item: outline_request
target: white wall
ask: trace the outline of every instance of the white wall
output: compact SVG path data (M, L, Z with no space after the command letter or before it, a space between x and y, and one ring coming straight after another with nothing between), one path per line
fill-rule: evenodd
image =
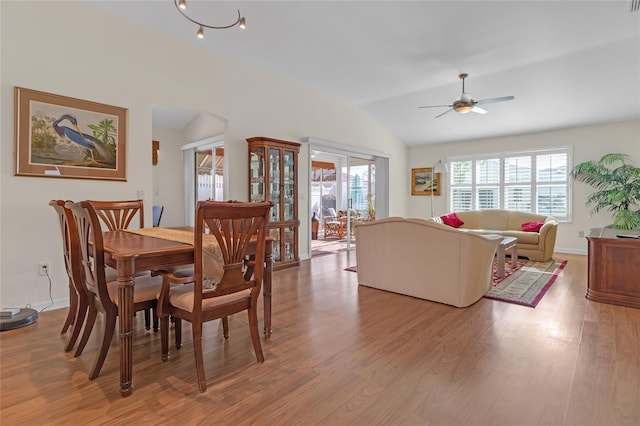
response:
M631 155L635 165L640 166L640 121L632 121L612 124L600 125L498 138L434 145L411 149L408 169L423 167L430 167L440 159L446 161L447 157L467 154L504 152L565 146L571 146L573 150L573 165L590 160L599 160L605 153L619 152ZM590 208L585 207L586 198L593 192L592 188L582 183L573 182L573 214L572 223L560 223L556 243L556 250L571 253L586 253L587 246L585 238L578 238L578 231L587 231L591 228L605 226L612 223L612 215L604 211L594 216L590 216ZM430 217L430 197L420 196L410 196L409 205L409 217ZM448 192L447 177L444 177L441 196L434 198L434 215L440 215L447 213L448 205Z
M151 117L153 105L166 105L209 113L226 121L225 136L225 155L233 166L227 169L230 186L229 198L246 199L247 153L246 137L266 136L295 141L307 136L391 153L390 170L390 188L407 188L407 148L361 110L343 103L335 98L303 87L224 58L214 56L190 46L96 10L80 2L1 2L0 6L0 50L1 54L0 135L1 202L0 229L2 257L0 261L0 307L46 304L49 298L48 281L37 273L37 262L51 262L52 298L63 303L68 296L67 281L61 254L61 239L55 214L47 204L50 199L135 199L138 190L144 191L147 205L169 194L158 187L158 196L154 195L154 171L150 159L151 153L150 142L153 138ZM96 181L13 176L13 86L17 86L128 108L127 182ZM392 191L390 197L390 215L406 215L408 201L404 192ZM301 158L300 191L308 189L308 158ZM307 204L300 203L300 218L309 217ZM167 151L161 141L160 161L176 150ZM151 208L147 208L145 222L151 224ZM300 235L308 234L307 224L304 220Z
M183 214L183 195L184 191L183 176L183 163L182 159L183 153L180 148L185 142L182 130L154 127L152 133L153 140L157 140L161 143L158 153L158 164L152 167L153 173L153 196L146 199L153 199L153 205L163 205L164 209L160 225L164 227L177 226L185 225Z

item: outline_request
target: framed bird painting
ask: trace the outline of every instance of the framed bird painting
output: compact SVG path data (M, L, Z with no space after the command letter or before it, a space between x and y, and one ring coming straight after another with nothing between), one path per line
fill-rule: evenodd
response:
M127 109L23 88L15 86L15 158L16 162L15 175L27 176L111 180L126 181L125 157L127 128Z

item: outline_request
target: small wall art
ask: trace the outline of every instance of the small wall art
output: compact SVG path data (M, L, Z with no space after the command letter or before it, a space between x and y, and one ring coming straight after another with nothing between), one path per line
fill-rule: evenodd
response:
M440 173L435 173L435 177L432 172L432 168L412 168L411 187L411 195L432 195L432 190L434 196L440 196Z

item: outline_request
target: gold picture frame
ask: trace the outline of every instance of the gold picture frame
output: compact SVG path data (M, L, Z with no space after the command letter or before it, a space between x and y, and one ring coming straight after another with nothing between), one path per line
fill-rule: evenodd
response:
M432 195L432 190L434 196L440 196L440 173L435 173L435 180L433 177L432 172L432 168L413 168L411 178L411 195Z
M14 91L15 101L15 176L25 176L126 181L126 162L127 109L23 88L16 86Z

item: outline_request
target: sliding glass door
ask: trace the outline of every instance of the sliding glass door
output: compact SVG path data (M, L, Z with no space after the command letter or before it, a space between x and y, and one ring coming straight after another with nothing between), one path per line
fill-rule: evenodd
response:
M360 158L355 156L339 154L326 151L312 150L310 210L312 214L311 221L317 220L318 233L312 232L312 237L328 240L338 240L348 250L352 250L354 246L354 229L356 225L375 217L375 164L372 159ZM312 221L311 226L312 230L314 226Z

